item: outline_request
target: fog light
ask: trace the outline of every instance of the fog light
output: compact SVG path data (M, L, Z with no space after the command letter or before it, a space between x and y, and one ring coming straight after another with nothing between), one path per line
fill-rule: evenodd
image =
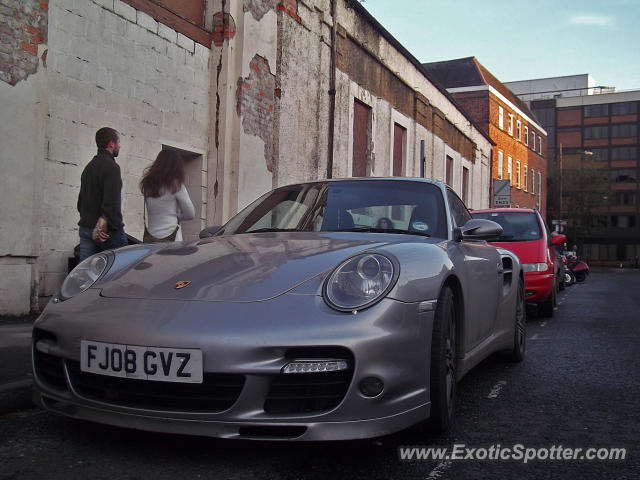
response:
M534 295L535 295L536 291L532 290L527 290L525 294L525 297L530 297Z
M291 373L309 373L326 372L339 371L348 369L348 363L344 360L296 360L284 366L281 372L286 374Z
M384 385L383 381L381 379L374 377L367 377L362 380L359 385L360 390L363 395L367 397L374 397L378 395L383 391Z

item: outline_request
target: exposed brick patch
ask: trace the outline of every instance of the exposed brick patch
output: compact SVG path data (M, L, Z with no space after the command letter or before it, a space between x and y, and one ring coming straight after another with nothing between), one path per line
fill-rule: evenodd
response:
M236 95L237 99L236 109L238 115L242 117L242 123L245 133L257 136L265 142L264 152L267 170L272 172L274 163L274 148L273 135L275 96L275 75L271 73L269 63L265 58L255 55L250 63L250 73L248 77L238 79Z
M0 11L0 80L11 85L15 85L37 71L39 59L37 55L39 44L46 43L47 39L48 15L48 2L37 0L2 0Z
M236 27L234 19L230 14L222 12L214 14L213 21L213 41L215 46L219 47L223 46L225 40L228 40L234 38L236 31Z
M250 12L256 21L260 21L267 12L275 9L276 5L276 0L244 0L243 7L244 12Z
M296 0L280 0L277 6L277 10L282 11L288 14L298 22L301 22L301 20L297 13L298 5Z

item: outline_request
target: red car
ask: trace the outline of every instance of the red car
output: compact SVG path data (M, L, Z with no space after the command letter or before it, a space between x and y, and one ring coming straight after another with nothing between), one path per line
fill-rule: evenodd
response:
M503 228L503 232L498 241L490 243L511 250L520 258L525 274L525 301L538 304L539 313L545 317L552 317L557 301L557 294L561 280L559 260L555 248L566 242L566 236L550 232L543 218L537 210L525 208L495 208L497 209L477 210L471 212L474 218L488 219L500 224Z

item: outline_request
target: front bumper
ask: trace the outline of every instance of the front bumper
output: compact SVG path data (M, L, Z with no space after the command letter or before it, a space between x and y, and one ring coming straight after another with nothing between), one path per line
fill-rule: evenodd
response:
M554 275L545 273L527 272L525 275L525 301L535 303L541 303L548 299L552 291L554 283Z
M429 414L429 363L433 312L418 312L418 305L386 299L373 307L355 314L337 312L327 307L321 297L313 295L284 295L265 302L240 303L156 301L101 298L97 290L90 291L47 309L35 324L33 356L37 403L47 409L76 418L143 430L232 438L332 440L374 437L400 430L427 418ZM228 406L209 409L200 402L197 409L178 403L152 406L147 399L135 400L137 393L123 402L120 391L108 383L113 377L95 376L107 383L97 391L79 383L77 363L80 359L80 343L82 339L123 344L202 349L204 375L242 377L242 382ZM314 398L306 402L284 402L284 408L272 408L274 385L283 380L282 367L294 357L319 356L326 350L333 356L344 353L351 367L343 391L332 407ZM358 386L366 377L376 377L384 382L384 391L373 398L365 397ZM315 395L323 389L305 384L293 393ZM322 384L323 378L315 375L314 382Z

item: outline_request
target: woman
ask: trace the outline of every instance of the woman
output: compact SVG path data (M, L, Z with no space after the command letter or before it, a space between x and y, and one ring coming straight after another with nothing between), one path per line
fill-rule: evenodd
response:
M158 155L153 164L145 170L143 177L140 183L140 188L145 199L145 205L148 218L143 242L176 241L182 241L182 234L179 221L193 219L195 215L195 209L184 184L185 178L185 171L183 159L177 151L164 148Z
M381 217L377 223L376 228L387 229L392 229L394 228L393 223L389 218L385 217Z

